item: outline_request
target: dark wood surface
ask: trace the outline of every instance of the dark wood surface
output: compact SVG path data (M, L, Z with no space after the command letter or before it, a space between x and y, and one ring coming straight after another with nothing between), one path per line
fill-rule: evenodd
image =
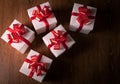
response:
M36 38L30 47L25 54L22 54L17 51L2 40L0 38L0 84L38 84L40 83L32 79L30 79L26 76L20 73L19 70L23 63L30 49L33 49L53 59L54 61L50 69L47 74L43 83L40 84L120 84L120 26L119 22L120 18L119 9L120 2L117 2L120 0L65 0L49 0L50 3L57 19L58 20L58 24L61 24L68 30L69 23L71 11L73 6L73 3L76 2L96 7L98 8L94 30L88 35L80 34L73 32L68 31L71 35L76 41L76 44L69 50L59 57L55 58L52 54L46 47L41 39L46 33L36 36ZM15 18L32 29L33 31L34 29L29 19L26 10L31 7L47 1L48 0L0 0L0 37L6 29Z

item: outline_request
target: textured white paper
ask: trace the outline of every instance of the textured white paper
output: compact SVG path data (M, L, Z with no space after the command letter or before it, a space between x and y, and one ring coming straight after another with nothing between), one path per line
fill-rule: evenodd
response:
M80 24L81 23L78 23L76 19L77 17L78 16L71 15L70 24L69 30L74 31L75 31L79 28ZM96 19L91 19L91 20L90 24L88 24L84 25L80 32L81 33L87 34L91 31L92 31L94 26L95 20ZM74 3L73 9L72 12L74 12L79 13L78 9L79 7L83 7L83 5L81 4ZM91 10L93 12L92 16L96 16L97 8L91 7L92 6L87 6L87 8Z
M27 49L29 46L23 41L21 41L17 43L13 43L10 45L22 53L24 53ZM21 36L23 37L29 41L31 44L32 42L33 41L35 37L35 33L30 29L26 26L23 26L29 31L25 34ZM8 42L9 41L7 37L8 36L6 35L11 33L7 30L6 30L1 37L5 42ZM11 24L9 27L12 29L13 29L13 24L22 24L20 22L15 19Z
M55 57L57 57L63 53L63 51L64 53L66 49L64 48L62 44L61 45L59 45L63 47L58 50L54 50L54 46L53 45L50 49L52 53L53 53ZM51 32L49 33L42 38L44 42L46 45L47 47L50 43L51 45L50 38L54 38L54 36ZM68 46L68 50L71 46L72 47L73 44L75 44L75 42L72 37L68 34L67 36L68 40L68 42L67 40L65 44ZM60 25L54 29L57 33L57 30L61 30L65 32L66 32L66 31L62 25Z
M32 69L28 69L28 67L29 63L26 62L25 61L19 71L24 74L28 76L29 76L29 74L31 70ZM47 63L48 64L47 69L49 69L51 65L52 61L53 60L43 55L42 56L42 57L40 61L43 62ZM42 82L46 74L46 73L45 71L42 75L38 76L37 76L35 72L32 78L40 82ZM29 58L33 55L39 55L39 53L31 49L27 57L27 59L31 59Z
M38 34L42 34L40 33L46 32L46 27L44 22L42 21L40 22L35 19L31 21L33 22L32 23L37 33ZM47 18L47 20L49 24L49 26L50 28L49 27L50 30L54 28L55 26L56 28L57 20L54 14L53 13L53 17L51 18ZM33 16L32 15L33 10L37 9L36 5L35 7L33 7L27 10L29 17L29 18ZM47 3L40 4L40 5L42 9L45 5L50 7L49 9L52 10L50 4L48 3L50 2L45 2Z

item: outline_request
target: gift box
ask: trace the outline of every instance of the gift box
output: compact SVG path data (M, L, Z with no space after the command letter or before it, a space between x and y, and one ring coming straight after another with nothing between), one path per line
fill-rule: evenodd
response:
M70 25L69 30L74 31L80 32L86 34L87 34L91 31L92 31L94 26L96 13L97 12L97 8L89 6L87 6L80 4L74 3L73 9L71 14Z
M35 37L35 33L30 29L26 26L25 26L21 23L15 19L7 29L6 27L6 30L1 37L3 40L9 44L14 48L18 50L19 52L24 53L30 45L34 39Z
M49 58L33 50L29 50L31 51L29 52L27 58L25 59L23 64L21 68L20 67L20 72L24 74L25 75L26 75L30 78L32 78L38 81L38 82L42 82L47 72L51 65L52 61L53 60Z
M51 7L49 3L50 2L46 2L46 3L41 4L31 8L27 10L28 12L29 17L38 35L39 34L40 34L49 30L53 29L55 26L56 28L57 20L53 12L52 11Z
M71 47L73 46L71 45L75 44L75 41L73 39L67 32L62 25L60 25L57 27L49 33L42 38L44 42L46 45L54 55L56 57L57 57L67 50Z

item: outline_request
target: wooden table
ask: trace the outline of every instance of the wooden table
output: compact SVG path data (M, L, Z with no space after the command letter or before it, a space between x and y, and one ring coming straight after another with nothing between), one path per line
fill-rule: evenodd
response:
M47 74L43 83L40 84L120 84L120 30L120 26L119 22L120 18L119 14L119 4L118 0L113 0L115 1L109 0L49 0L56 17L57 17L58 23L59 24L61 24L68 30L71 11L73 6L73 3L76 2L93 6L98 8L96 20L95 24L94 29L89 35L80 34L73 32L68 31L71 35L76 41L76 44L69 50L58 58L55 58L52 54L46 47L41 39L46 33L40 35L36 35L36 38L30 47L25 54L21 54L16 50L0 39L0 84L39 84L38 82L32 79L30 79L26 76L20 73L19 70L25 59L30 49L33 49L53 59L54 61L50 69ZM27 13L27 9L39 4L48 1L46 0L0 0L0 37L6 29L15 18L32 29L33 31L34 29L28 17Z

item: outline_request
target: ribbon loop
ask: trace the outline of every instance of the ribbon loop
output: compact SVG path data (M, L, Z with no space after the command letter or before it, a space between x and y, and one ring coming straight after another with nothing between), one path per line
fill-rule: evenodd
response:
M78 21L80 25L78 29L77 28L78 33L82 28L82 27L90 22L90 20L96 18L93 16L91 16L91 10L86 7L88 6L82 6L84 7L79 7L78 9L79 13L73 12L72 15L77 16L78 16L76 20Z
M65 49L68 49L67 45L64 43L67 41L66 34L67 36L67 32L63 34L63 31L59 30L56 32L53 30L52 33L54 36L55 37L50 39L51 44L48 45L49 50L53 45L55 50L59 50L60 48L60 44L62 44Z
M31 79L34 74L35 72L37 76L38 76L42 75L42 71L47 72L46 65L46 63L42 62L38 62L41 60L42 56L43 55L35 56L37 55L33 55L32 57L31 55L31 60L27 59L25 59L25 62L29 63L28 69L31 69L31 71L29 75L29 76Z
M34 20L35 19L39 21L39 22L42 21L45 23L46 27L46 31L50 30L49 29L49 24L47 20L47 18L52 18L53 17L53 13L52 12L49 8L50 7L45 5L42 9L38 4L37 9L38 10L33 10L32 14L33 16L29 19Z
M78 11L79 9L79 14L77 19L79 23L88 24L86 23L90 22L90 17L89 19L90 14L90 10L86 7L88 6L83 6L85 7L79 7Z
M30 45L30 42L21 36L24 35L26 32L27 34L27 29L25 29L23 24L13 24L13 29L9 28L6 29L11 33L9 34L7 34L9 41L8 42L9 44L14 43L18 43L21 39L23 41L28 45Z

